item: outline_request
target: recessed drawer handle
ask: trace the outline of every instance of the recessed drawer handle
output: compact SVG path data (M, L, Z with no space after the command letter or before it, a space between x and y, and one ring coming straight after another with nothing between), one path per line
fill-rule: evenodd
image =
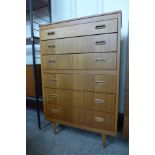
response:
M98 41L97 40L96 45L103 45L107 43L104 41Z
M47 62L52 63L56 63L56 60L53 60L51 59Z
M99 122L103 122L105 120L103 118L99 117L95 117L95 121Z
M50 78L49 81L58 81L56 79L52 78Z
M51 35L55 35L55 32L49 32L46 34Z
M106 60L102 58L96 58L95 61L98 62L105 62Z
M57 46L53 45L49 45L48 48L55 48Z
M105 23L104 25L99 25L94 28L96 29L102 29L106 27Z
M105 81L95 81L95 84L98 85L105 85Z
M52 109L52 113L58 113L60 111L57 109Z
M105 100L95 99L95 101L97 104L101 104L105 102L103 101Z
M50 94L51 97L57 97L57 95L55 94Z

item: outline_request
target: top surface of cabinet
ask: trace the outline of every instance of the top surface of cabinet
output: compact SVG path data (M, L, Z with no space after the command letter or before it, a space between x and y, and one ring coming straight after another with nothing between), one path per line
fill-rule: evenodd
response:
M57 22L50 23L45 25L40 25L40 31L47 30L53 28L55 28L67 26L79 24L89 23L99 21L113 19L122 18L122 13L119 9L119 11L109 12L110 13L97 14L95 15L82 17L78 18L74 18L69 20L65 20ZM122 24L122 19L120 19L121 23L120 27Z

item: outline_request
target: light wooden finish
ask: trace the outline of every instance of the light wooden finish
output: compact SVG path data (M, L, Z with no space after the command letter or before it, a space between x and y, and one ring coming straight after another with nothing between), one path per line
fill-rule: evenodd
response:
M92 109L99 110L97 111L102 111L112 113L116 112L115 111L115 94L110 94L98 93L88 92L84 92L84 99L83 103L85 108L90 107Z
M44 89L45 93L45 104L55 104L67 106L71 107L75 107L89 109L106 112L113 113L114 113L115 107L115 94L98 93L81 91L74 91L70 90L54 89L46 88Z
M66 121L70 120L69 119L68 111L66 107L60 105L54 104L45 104L45 113L46 115L55 119Z
M116 69L117 67L116 72L117 72L116 75L116 82L117 80L116 85L116 98L115 113L115 132L117 132L118 117L118 113L119 99L119 88L120 74L120 49L121 35L121 27L122 15L120 12L118 15L118 27L117 25L118 33L118 38L117 43L118 41L117 48L117 65Z
M94 132L98 133L103 134L103 133L107 135L116 136L116 133L112 131L109 130L99 129L93 127L89 127L85 125L75 124L71 122L67 121L58 120L51 117L46 116L46 118L50 121L55 122L55 121L60 124L63 124L67 126L78 128L86 130L93 132Z
M89 75L85 77L84 90L91 91L100 92L115 93L116 89L115 87L116 81L115 76L111 75L98 75L92 76L94 75Z
M116 68L116 52L112 52L114 53L94 53L78 54L60 55L46 55L42 57L42 61L43 69L104 69L115 70Z
M29 66L27 63L26 68L26 96L33 97L35 97L35 83L34 74L33 65L29 64ZM41 65L37 64L36 67L36 72L37 70L36 74L38 82L38 95L41 96L42 96L42 90L41 75Z
M33 66L31 65L26 65L26 96L33 96L34 98L35 94L35 84L33 70Z
M122 15L121 11L113 11L115 12L103 13L105 14L100 14L89 16L82 17L78 18L74 18L69 20L65 20L57 22L51 23L53 24L40 25L40 31L51 29L59 27L69 26L74 25L81 24L90 23L98 21L109 20L116 19L120 18L120 15ZM121 24L122 26L122 22L121 20Z
M104 148L106 145L106 135L104 134L102 134L102 141Z
M67 107L55 104L47 104L45 105L46 107L45 112L48 117L51 117L58 120L68 121L76 124L87 125L85 126L93 127L99 129L101 129L113 131L114 129L114 115L109 113L99 112L100 111L91 110L80 108Z
M121 12L114 12L112 13L104 14L93 16L64 21L46 25L40 27L41 45L42 80L44 89L43 91L44 103L44 112L47 119L55 123L59 123L74 127L96 132L100 133L104 135L103 144L106 142L106 135L110 135L117 136L117 127L118 111L119 87L120 45L121 23Z
M117 32L117 19L113 19L113 20L100 21L91 23L83 24L76 25L72 26L57 28L46 30L41 31L41 40L52 39L62 38L69 37L81 36L88 35L99 34L106 33L110 33Z
M108 130L113 131L114 129L114 115L112 114L96 111L92 110L88 110L77 108L70 108L69 115L70 113L70 120L71 118L70 122L77 124L85 125L91 127L95 127L93 128Z
M96 52L103 52L116 51L117 45L117 33L113 33L109 34L103 34L99 35L87 36L71 38L60 39L52 40L48 40L40 42L43 44L41 46L42 54L56 54L79 53Z
M43 79L44 87L55 88L63 89L80 90L91 91L98 92L102 92L115 93L115 85L116 81L115 79L115 75L96 75L78 74L43 74Z

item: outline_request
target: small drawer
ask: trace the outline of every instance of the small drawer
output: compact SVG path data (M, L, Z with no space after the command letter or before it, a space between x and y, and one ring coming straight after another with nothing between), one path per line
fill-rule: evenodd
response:
M57 104L58 95L56 89L54 89L44 88L44 103L47 104Z
M56 74L50 74L44 73L42 79L43 77L43 86L46 87L53 88L57 88L57 81ZM62 79L63 81L63 76Z
M73 38L58 39L54 40L50 40L42 41L41 44L41 50L42 54L56 54L73 53L80 53L97 52L102 52L117 51L117 33L113 33L111 34L105 34L90 36L77 37Z
M109 53L92 53L78 54L60 55L44 55L42 61L43 69L102 69L115 70L116 68L116 52L111 52Z
M44 109L45 115L45 116L49 118L58 120L67 121L69 120L69 116L68 113L69 115L67 108L64 107L64 106L53 104L45 104L44 108L46 109Z
M78 90L82 90L83 88L83 86L81 84L82 82L81 81L83 76L81 75L80 74L77 78L76 75L77 74L52 74L44 73L43 75L43 79L44 87L51 88L69 89ZM81 82L80 83L79 85L77 82Z
M102 92L115 93L116 89L116 76L114 75L86 75L85 78L84 86L84 90L89 91L98 92Z
M68 95L67 90L56 89L44 88L44 96L45 104L55 104L64 105L68 105Z
M77 36L81 36L97 34L110 33L117 32L117 19L112 19L114 20L108 20L96 22L83 24L76 25L64 27L62 27L46 30L41 31L41 40L55 39L60 38L73 37Z
M70 122L77 124L78 124L90 127L99 129L103 130L107 130L114 131L115 122L114 115L114 114L107 113L101 112L90 110L83 109L79 108L70 108L69 112L70 118Z
M110 94L100 93L88 92L84 92L83 107L86 108L95 110L100 111L112 113L116 112L115 111L115 94Z
M88 126L93 127L99 129L114 131L115 123L114 114L104 113L105 112L91 111L85 111L85 124Z

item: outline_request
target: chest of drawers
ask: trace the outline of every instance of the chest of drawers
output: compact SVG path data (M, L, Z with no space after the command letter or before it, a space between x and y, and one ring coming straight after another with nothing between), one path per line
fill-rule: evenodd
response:
M119 93L119 81L120 47L121 16L121 11L109 13L64 21L41 26L40 28L41 44L41 56L42 78L45 117L52 122L53 126L56 126L56 123L60 123L66 125L100 133L102 134L103 142L104 144L106 135L110 135L115 136L117 133L118 105Z

